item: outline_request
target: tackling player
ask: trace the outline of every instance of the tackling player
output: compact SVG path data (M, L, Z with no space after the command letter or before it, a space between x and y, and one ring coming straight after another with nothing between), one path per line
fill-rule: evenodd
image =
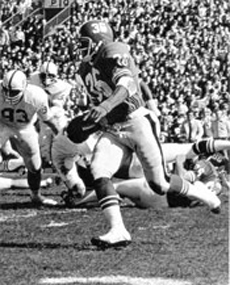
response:
M125 226L121 215L118 196L115 190L111 179L118 170L126 153L132 152L136 153L142 165L146 179L151 189L161 196L168 192L173 192L195 198L200 200L209 206L213 211L220 207L220 201L215 194L210 195L209 191L201 191L175 174L169 177L166 171L164 161L159 141L156 132L156 127L149 110L145 109L143 100L141 94L138 77L139 71L136 67L126 44L114 41L113 32L110 26L104 21L91 20L83 24L79 31L80 36L78 48L81 54L82 60L80 65L79 72L84 82L90 97L91 107L88 113L83 117L82 124L82 128L91 129L100 122L104 125L104 129L94 149L92 161L90 166L94 181L93 185L96 192L99 203L110 228L107 234L92 239L91 241L94 245L111 247L119 245L124 246L128 245L131 241L131 237ZM71 131L69 135L71 138Z
M40 194L41 172L41 162L40 149L37 132L35 126L38 117L44 122L57 134L58 129L53 121L52 115L49 108L47 95L41 88L31 84L28 84L26 76L21 70L11 70L4 75L0 90L0 149L4 145L6 141L10 139L16 150L23 158L26 167L28 171L27 176L29 186L31 190L31 199L34 204L54 205L57 203L51 199L47 199Z

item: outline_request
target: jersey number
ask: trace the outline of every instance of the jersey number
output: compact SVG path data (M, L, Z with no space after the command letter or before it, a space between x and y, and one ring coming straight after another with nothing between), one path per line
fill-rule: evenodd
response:
M24 110L20 109L15 110L10 108L6 108L2 110L2 117L6 120L10 122L24 123L28 123L29 121L27 114Z
M101 102L103 98L103 96L107 98L112 94L112 90L111 88L106 82L99 79L97 77L100 73L97 69L93 68L91 73L88 73L85 78L85 82L88 89L91 94L96 94L95 99L97 99L97 102Z

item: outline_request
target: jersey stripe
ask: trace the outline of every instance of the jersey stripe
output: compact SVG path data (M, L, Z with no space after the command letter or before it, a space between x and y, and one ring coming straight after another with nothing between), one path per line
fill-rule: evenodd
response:
M15 70L11 76L10 80L9 78L8 89L11 90L12 90L12 86L11 85L13 78L18 70Z

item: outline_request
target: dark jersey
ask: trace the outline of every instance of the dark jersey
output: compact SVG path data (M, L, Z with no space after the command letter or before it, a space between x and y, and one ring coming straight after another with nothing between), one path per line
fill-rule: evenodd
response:
M133 95L125 99L123 103L114 108L107 116L109 123L120 122L125 121L128 115L144 104L141 94L138 78L139 70L135 65L133 60L130 55L128 46L125 44L117 42L113 42L103 46L95 57L93 62L82 62L80 66L79 72L84 82L90 97L91 104L98 105L112 95L120 78L124 76L133 77L137 87L137 92Z

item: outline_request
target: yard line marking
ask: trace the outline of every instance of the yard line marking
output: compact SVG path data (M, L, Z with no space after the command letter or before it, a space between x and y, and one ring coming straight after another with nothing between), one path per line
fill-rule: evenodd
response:
M5 215L0 213L0 223L3 223L9 221L17 221L21 220L26 219L37 216L41 216L46 215L44 216L55 214L61 214L78 213L86 213L87 211L87 209L83 209L68 209L60 211L56 210L57 211L53 210L52 211L30 210L28 211L24 214L17 213L15 214L11 214ZM52 226L57 226L59 225L49 225ZM60 226L64 226L62 225L61 225Z
M35 211L31 211L26 214L17 214L19 213L15 214L5 215L0 215L0 222L13 221L18 221L20 219L25 219L37 216L37 212Z
M70 223L74 223L72 222L67 222L69 223L65 222L58 222L52 221L48 224L39 226L42 228L58 227L61 227L69 225Z
M76 282L78 282L81 284L97 283L100 282L100 284L117 284L138 285L171 285L191 285L193 284L189 281L175 279L165 278L148 278L134 277L124 276L118 275L118 276L88 277L67 277L47 278L43 278L39 280L39 284L51 284L49 285L63 284L67 285L68 284L72 284Z

